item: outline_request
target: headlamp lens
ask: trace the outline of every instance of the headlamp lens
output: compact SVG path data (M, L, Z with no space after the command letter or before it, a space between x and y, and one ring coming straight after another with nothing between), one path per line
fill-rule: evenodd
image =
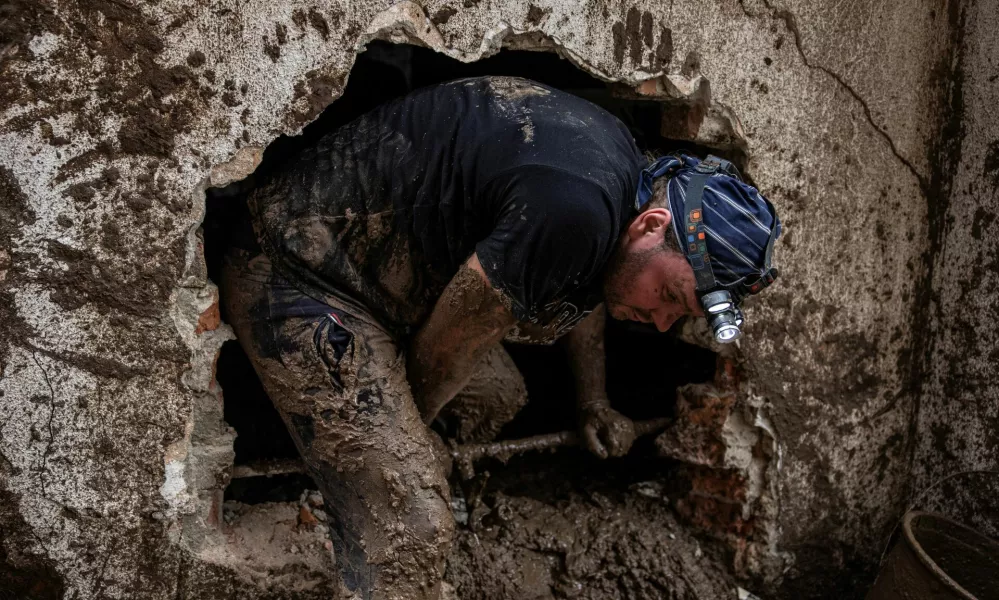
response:
M707 307L707 311L711 314L715 314L729 310L732 306L732 302L721 302Z
M715 338L718 343L731 343L740 337L741 333L740 329L734 325L723 325L715 331Z
M705 294L701 298L701 303L707 313L714 315L730 310L734 306L731 294L725 290L719 290Z

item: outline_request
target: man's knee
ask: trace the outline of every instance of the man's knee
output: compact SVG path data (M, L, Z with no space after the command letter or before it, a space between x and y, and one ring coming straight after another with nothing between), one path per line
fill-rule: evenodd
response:
M454 529L454 522L448 500L441 495L438 490L431 488L422 488L415 493L413 503L409 510L403 514L402 519L409 535L427 550L428 555L446 557L452 540Z

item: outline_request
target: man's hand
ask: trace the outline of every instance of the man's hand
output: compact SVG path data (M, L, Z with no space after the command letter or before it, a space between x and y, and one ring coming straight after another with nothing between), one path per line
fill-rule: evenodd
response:
M587 449L599 458L604 459L610 456L615 457L622 456L628 453L636 437L634 425L631 419L614 410L608 404L589 407L580 407L580 433Z
M634 426L631 420L611 408L606 395L604 341L604 330L606 315L604 306L600 305L567 335L564 342L570 361L576 386L577 402L579 418L579 431L585 445L592 453L601 458L624 455L630 450L635 438Z

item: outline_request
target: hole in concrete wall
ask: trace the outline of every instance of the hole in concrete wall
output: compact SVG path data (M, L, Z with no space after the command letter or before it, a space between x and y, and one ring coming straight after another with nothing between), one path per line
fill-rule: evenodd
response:
M426 49L375 42L358 58L344 94L298 137L282 136L267 148L260 169L279 169L283 159L327 132L382 103L418 87L461 77L490 74L528 77L588 99L615 114L629 127L641 149L665 151L684 149L703 155L710 149L662 137L660 126L668 106L659 101L621 97L607 84L588 75L554 54L511 50L472 64L461 63ZM237 341L225 343L217 364L217 378L224 392L226 421L238 432L235 448L237 472L246 475L233 480L225 494L225 500L246 503L294 501L307 489L316 488L309 478L280 466L297 457L296 449ZM688 383L712 381L716 369L716 354L680 341L673 331L662 335L649 326L610 321L607 330L608 392L615 407L636 420L673 415L677 387ZM645 439L627 459L600 462L581 451L569 451L552 456L519 458L506 465L492 464L495 485L506 490L517 489L525 495L546 496L553 480L583 482L625 490L636 482L669 479L670 461L657 457L650 439ZM526 379L530 402L501 433L501 438L514 438L575 428L573 390L568 367L559 348L510 346L509 351ZM252 177L224 188L208 189L204 231L205 255L210 279L218 282L222 255L234 233L229 226L246 207L241 197L252 184ZM274 476L256 475L250 465L277 464ZM727 157L744 163L744 155Z
M387 101L420 87L457 78L489 74L527 77L581 96L607 109L626 124L642 150L666 151L685 149L702 154L710 150L660 136L663 113L670 108L662 102L620 97L611 86L589 75L551 52L508 51L469 65L421 47L374 42L357 59L344 93L298 136L281 136L266 149L260 169L279 169L282 161L328 132ZM615 405L634 419L670 415L675 387L691 381L709 381L714 369L714 354L682 342L671 335L659 335L652 327L611 321L608 327L608 388ZM218 361L217 377L225 396L225 419L238 433L235 447L236 465L293 459L298 455L280 417L269 401L238 342L230 341L224 345ZM511 347L511 353L526 378L532 401L502 432L508 438L572 428L574 424L572 389L568 371L558 348ZM204 227L205 255L210 279L218 282L222 254L233 233L228 226L246 208L241 197L252 184L252 177L227 187L208 189ZM277 500L287 495L287 481L254 476L254 482L242 481L227 490L227 499ZM650 365L655 372L666 372L665 378L635 378L634 365ZM271 487L277 490L272 498L265 491ZM672 365L669 369L658 369L654 365Z

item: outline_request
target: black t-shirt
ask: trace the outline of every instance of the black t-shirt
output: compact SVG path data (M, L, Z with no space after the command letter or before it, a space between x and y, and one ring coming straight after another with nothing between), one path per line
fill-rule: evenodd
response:
M612 115L585 100L529 80L506 77L483 77L456 81L419 90L380 107L320 139L276 173L265 176L248 199L261 246L288 278L306 292L349 310L358 305L394 330L418 326L429 314L448 281L475 251L493 287L503 294L520 324L510 339L550 343L600 303L600 275L632 210L638 175L645 162L626 127Z

